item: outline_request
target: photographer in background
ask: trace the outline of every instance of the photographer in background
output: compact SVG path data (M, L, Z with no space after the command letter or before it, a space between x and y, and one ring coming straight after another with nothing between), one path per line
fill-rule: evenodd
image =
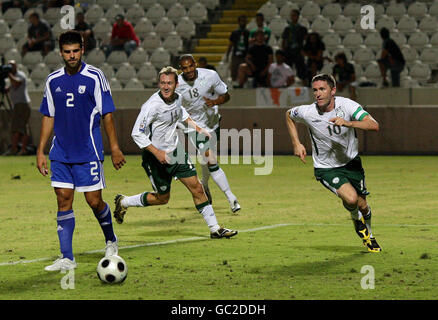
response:
M11 129L11 147L2 155L28 155L27 148L30 136L29 120L31 111L30 106L30 99L27 90L26 75L21 71L17 70L17 63L13 60L8 62L12 67L11 71L7 74L10 81L10 87L5 88L6 94L8 93L13 106L12 110ZM19 144L21 141L21 147L19 150Z

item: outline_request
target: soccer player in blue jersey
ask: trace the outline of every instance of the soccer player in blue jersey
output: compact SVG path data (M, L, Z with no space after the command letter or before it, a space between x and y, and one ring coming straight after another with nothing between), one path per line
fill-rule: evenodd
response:
M54 271L75 269L77 265L73 256L72 243L73 232L75 227L75 218L73 208L74 191L83 192L86 200L99 223L104 234L106 243L105 256L118 254L118 241L113 229L110 207L102 198L102 190L105 186L103 167L104 159L102 137L100 131L100 124L101 118L110 144L112 163L116 170L120 169L125 163L125 158L119 147L112 114L115 110L109 85L102 71L81 61L84 53L83 40L79 32L73 31L68 31L61 34L59 38L60 54L65 64L65 68L58 69L49 75L46 81L45 89L40 111L43 115L39 143L37 153L37 168L44 177L48 174L47 161L43 151L53 130L54 134L49 154L51 177L51 184L54 188L57 199L58 208L57 217L57 228L60 245L61 256L53 264L46 267L46 271Z

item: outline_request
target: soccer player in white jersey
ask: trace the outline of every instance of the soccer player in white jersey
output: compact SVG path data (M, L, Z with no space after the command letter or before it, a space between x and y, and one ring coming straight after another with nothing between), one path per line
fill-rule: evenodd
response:
M296 128L295 121L305 124L309 129L312 145L312 155L314 166L315 178L341 199L345 208L350 212L357 233L370 252L379 252L381 249L371 231L371 210L365 197L369 194L366 187L364 170L358 152L358 142L355 129L379 131L379 123L356 102L347 98L335 96L336 90L336 81L331 75L321 74L312 78L312 87L316 102L310 105L303 105L291 108L286 112L286 121L295 154L305 163L306 149L300 142Z
M118 170L125 164L125 158L119 147L112 114L115 110L109 85L102 71L81 61L84 53L83 40L79 32L69 31L59 35L60 54L66 66L55 71L48 76L42 101L40 111L43 115L39 143L37 153L37 168L43 176L48 175L47 159L43 151L53 130L54 136L49 154L51 177L51 184L56 194L58 207L57 218L57 229L60 246L61 257L44 269L48 271L54 271L75 269L77 265L73 255L72 240L75 224L75 217L73 209L74 191L83 192L88 203L100 225L106 241L105 256L118 254L118 241L113 230L111 211L109 206L102 198L102 190L105 186L103 167L104 156L100 125L101 118L109 141L113 166Z
M158 75L159 91L153 94L142 106L132 131L132 137L142 151L142 165L150 179L154 192L144 192L133 196L117 195L115 201L114 217L118 223L122 223L128 207L144 207L154 205L163 205L169 202L171 183L174 177L181 181L191 193L196 208L203 217L209 228L211 238L229 238L235 236L238 232L219 226L213 207L207 198L202 185L197 176L196 170L185 151L184 147L179 141L177 131L177 124L182 121L202 135L209 135L208 131L198 126L189 116L182 104L180 95L174 92L179 80L177 70L171 67L164 67Z
M202 68L197 68L195 59L191 54L181 55L179 62L182 72L179 76L176 92L181 95L183 104L192 119L201 127L207 130L212 136L212 138L198 135L192 128L185 126L183 129L192 144L203 157L203 163L201 163L202 175L202 183L210 202L212 201L208 183L210 176L227 198L233 213L239 211L241 207L236 197L232 192L225 173L218 163L217 158L217 143L220 137L220 115L218 111L218 106L227 102L230 98L226 84L220 78L216 71Z

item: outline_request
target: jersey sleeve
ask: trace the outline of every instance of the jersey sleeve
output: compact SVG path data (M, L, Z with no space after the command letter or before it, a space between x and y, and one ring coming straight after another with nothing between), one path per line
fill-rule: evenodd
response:
M142 149L148 147L152 143L150 139L151 133L150 126L153 120L153 114L151 111L151 107L147 105L143 105L143 106L137 118L132 131L131 135L135 143Z
M112 96L109 84L103 72L98 68L98 82L96 85L98 86L98 90L95 90L95 97L96 103L99 108L101 112L102 116L108 113L115 112L115 107Z
M348 112L349 112L351 116L351 120L358 121L362 121L365 116L369 115L369 113L368 112L364 110L362 106L356 102L352 101L354 100L349 100L352 102L348 105Z
M214 90L217 94L222 95L228 92L228 88L226 84L222 81L218 73L216 72L214 72L213 85Z
M293 120L297 121L298 122L304 122L304 113L303 106L297 106L288 110L289 117Z
M55 115L55 109L54 105L51 91L50 86L50 81L47 80L45 86L43 97L40 107L39 111L44 115L50 117L54 117Z
M179 121L186 121L189 117L189 115L185 108L182 105L181 107L182 112L181 115L181 120Z

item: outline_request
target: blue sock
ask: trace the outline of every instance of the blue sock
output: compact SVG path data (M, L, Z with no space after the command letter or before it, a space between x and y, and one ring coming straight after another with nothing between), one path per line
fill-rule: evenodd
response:
M57 211L57 228L58 236L60 244L60 250L64 258L68 258L73 261L72 239L75 226L75 218L73 210L67 211Z
M95 216L99 222L100 225L105 237L105 242L110 241L116 241L116 238L113 229L112 221L111 212L110 208L106 202L105 204L105 208L100 212L96 214L95 212Z

